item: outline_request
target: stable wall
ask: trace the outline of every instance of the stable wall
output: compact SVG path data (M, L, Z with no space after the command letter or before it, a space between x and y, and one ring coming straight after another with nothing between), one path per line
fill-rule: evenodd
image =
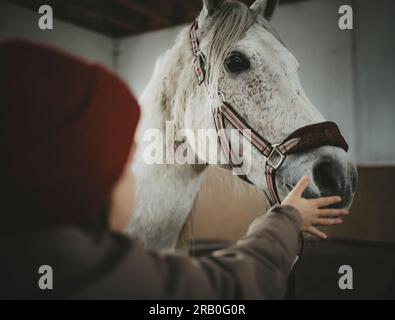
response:
M7 38L18 37L26 38L30 40L37 41L57 46L89 60L98 62L112 69L114 65L114 41L110 38L96 33L56 19L56 12L54 12L54 30L41 30L38 26L38 22L39 16L37 7L37 12L6 2L0 0L0 41Z

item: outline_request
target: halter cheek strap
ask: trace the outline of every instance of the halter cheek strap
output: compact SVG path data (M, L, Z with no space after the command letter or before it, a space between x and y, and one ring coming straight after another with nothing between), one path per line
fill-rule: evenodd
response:
M195 72L197 76L199 86L200 85L205 82L206 76L206 68L205 70L206 60L205 56L200 50L199 41L197 35L198 28L198 24L196 20L192 25L190 31L190 37L193 54L194 57L193 62Z
M238 112L223 98L222 103L217 107L213 109L213 114L215 126L218 134L221 147L227 161L235 173L243 179L249 182L246 173L242 172L241 166L235 164L233 160L235 156L231 147L231 143L226 133L225 119L246 138L266 159L265 170L265 174L269 195L269 199L272 205L281 202L277 189L275 181L275 176L276 172L282 165L287 155L326 145L336 146L348 152L348 146L339 129L335 123L331 122L324 122L310 125L300 128L292 133L279 144L273 144L268 141L252 128ZM190 32L190 36L194 58L193 62L199 85L206 83L205 56L199 49L199 42L197 36L198 25L196 20L191 27Z

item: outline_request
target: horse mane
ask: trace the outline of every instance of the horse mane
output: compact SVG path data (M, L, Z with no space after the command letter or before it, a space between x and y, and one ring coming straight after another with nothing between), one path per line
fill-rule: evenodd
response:
M205 52L207 60L207 67L206 65L210 93L216 95L218 88L218 82L224 60L228 56L233 45L242 38L244 37L245 33L253 24L257 20L257 15L255 11L249 9L249 7L243 3L236 1L230 1L232 2L227 2L213 15L207 19L208 27L206 28L208 31L202 42L202 47Z
M163 54L158 60L154 72L153 77L158 88L158 96L155 98L159 101L160 111L166 120L174 120L176 124L176 130L182 129L184 114L187 102L187 98L191 91L196 91L198 87L196 77L192 65L192 49L189 36L189 27L185 27L178 36L174 46ZM257 14L246 5L237 1L231 1L224 4L221 9L211 16L205 18L203 29L203 34L200 35L202 48L207 58L207 64L206 68L209 84L209 92L216 94L210 96L215 97L218 90L218 81L222 70L223 62L234 44L243 37L245 33L257 18ZM153 92L150 85L145 89L150 88L149 92Z

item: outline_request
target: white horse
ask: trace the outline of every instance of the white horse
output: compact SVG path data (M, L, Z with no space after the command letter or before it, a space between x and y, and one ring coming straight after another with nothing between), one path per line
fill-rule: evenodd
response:
M250 8L241 2L226 0L204 0L203 9L198 18L198 36L201 51L205 53L210 92L222 91L226 98L260 135L273 142L280 142L292 132L307 125L324 121L323 117L311 103L303 90L298 77L299 64L293 55L284 45L269 23L276 1L257 0ZM197 129L215 129L211 106L220 103L220 97L208 94L204 85L198 85L192 62L193 56L188 28L184 28L174 46L158 60L153 76L141 97L142 117L137 138L138 147L134 167L138 188L138 203L136 211L128 231L139 238L147 248L171 248L175 246L181 230L189 214L204 177L206 165L181 165L177 164L151 165L144 162L143 154L148 142L142 139L147 129L157 128L165 135L166 121L174 120L176 133L182 128ZM288 156L275 176L279 195L282 199L301 176L307 174L311 179L311 183L305 195L310 198L338 194L343 197L341 207L349 207L352 201L356 184L356 169L343 149L330 146L323 146L308 151ZM253 148L248 178L259 190L268 191L264 173L265 158ZM186 136L185 141L198 159L207 160L210 155L196 147Z

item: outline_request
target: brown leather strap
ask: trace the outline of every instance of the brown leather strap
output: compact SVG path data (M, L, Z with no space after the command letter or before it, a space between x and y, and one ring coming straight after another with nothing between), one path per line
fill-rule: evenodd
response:
M282 143L283 144L295 138L299 138L300 142L288 150L288 153L295 153L305 151L317 147L327 145L335 146L341 148L347 152L348 150L348 145L341 133L338 127L334 122L327 121L325 122L317 123L305 126L295 131L288 136Z
M206 60L205 56L200 50L199 45L199 41L197 36L198 24L196 20L192 25L190 31L190 37L194 58L193 63L196 75L197 75L198 80L198 84L201 85L206 79L206 68L205 70Z
M271 166L267 164L265 169L265 173L267 184L268 189L270 197L271 203L271 205L273 205L277 203L279 204L281 202L279 198L276 186L275 179L275 169Z
M249 125L231 105L224 101L219 108L219 112L221 112L232 125L235 128L243 135L248 138L250 138L252 144L266 157L268 157L272 151L271 144L265 139ZM251 137L246 136L247 131L250 133Z
M226 161L230 166L233 170L236 175L241 176L245 176L245 173L241 171L242 164L236 164L233 160L235 157L231 147L230 141L228 137L226 132L226 128L224 119L225 115L223 113L219 112L214 112L214 119L216 130L217 131L221 147Z

